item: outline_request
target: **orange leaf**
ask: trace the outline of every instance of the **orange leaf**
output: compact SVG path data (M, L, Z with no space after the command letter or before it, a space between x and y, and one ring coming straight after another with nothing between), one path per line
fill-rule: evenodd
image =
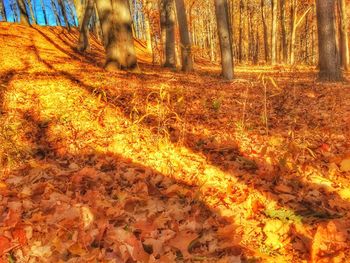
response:
M6 237L2 236L0 236L0 256L2 256L6 251L8 249L11 247L11 243L10 242Z
M22 246L26 244L27 242L26 233L23 228L15 228L12 232L12 234L13 238L18 240L18 241Z
M193 240L197 238L199 236L195 233L184 231L182 231L176 234L175 238L174 238L169 241L169 245L173 247L177 248L181 251L183 256L186 258L190 257L191 256L188 250L189 246Z

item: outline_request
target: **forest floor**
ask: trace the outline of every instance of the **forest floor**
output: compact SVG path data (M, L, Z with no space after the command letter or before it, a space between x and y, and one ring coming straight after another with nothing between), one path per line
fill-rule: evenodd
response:
M198 65L194 73L186 74L152 65L140 42L136 43L142 73L107 72L102 69L104 57L102 47L93 39L92 50L83 55L75 51L77 32L51 27L27 27L1 22L0 30L0 262L279 262L346 262L350 256L350 88L349 83L323 84L317 82L315 69L308 67L236 67L236 80L227 83L218 77L219 66Z

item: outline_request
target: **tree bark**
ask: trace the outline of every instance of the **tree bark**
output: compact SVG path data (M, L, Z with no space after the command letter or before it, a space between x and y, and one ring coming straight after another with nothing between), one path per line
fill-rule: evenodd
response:
M338 0L338 4L340 19L340 54L341 64L344 69L344 70L348 71L350 68L349 44L348 33L348 23L347 14L346 1L344 0Z
M276 64L277 60L277 37L276 39L277 31L277 0L273 0L271 1L272 7L272 14L271 33L271 62L274 66Z
M281 32L281 36L283 60L284 63L287 63L288 59L288 49L286 33L286 29L285 18L286 20L285 13L286 4L285 6L285 0L280 0L280 14Z
M30 25L30 23L28 13L26 9L25 1L23 0L18 0L18 5L20 13L20 23L23 25Z
M189 34L185 7L184 0L175 0L176 6L177 16L179 27L180 37L181 49L182 67L182 71L188 72L193 70L193 62L191 50L191 43Z
M175 68L176 64L175 42L175 15L174 4L174 0L164 0L165 16L165 31L166 35L165 44L165 60L164 67Z
M69 23L68 16L66 8L64 1L65 0L58 0L58 2L61 8L62 14L65 24L65 26L69 28L70 30L70 25Z
M84 14L84 10L85 10L83 5L81 1L82 0L74 0L74 4L75 6L76 12L79 28L80 29L83 22Z
M217 24L218 33L220 45L221 55L222 75L225 79L229 80L233 80L233 69L234 71L233 60L232 47L229 26L228 14L227 9L227 0L214 0Z
M111 71L122 69L136 69L138 68L132 33L132 20L131 18L127 0L96 0L97 9L100 19L106 52L106 61L105 66L106 70Z
M243 54L243 19L244 1L242 0L240 0L239 9L239 32L238 55L238 60L240 64L242 62Z
M0 11L1 21L7 21L6 13L5 10L3 1L5 0L0 0Z
M80 29L80 33L78 43L77 49L80 51L84 51L88 49L90 49L89 38L89 23L91 19L94 9L94 0L88 0L85 10L84 16L82 22Z
M40 0L41 6L43 12L44 22L45 20L45 25L48 25L48 21L47 14L45 7L44 0Z
M267 63L269 60L269 50L268 35L268 31L266 19L265 10L265 0L261 0L261 13L263 25L264 42L265 60Z
M336 44L335 19L335 0L316 0L317 10L318 43L319 47L319 79L326 81L338 81L342 80L342 76Z

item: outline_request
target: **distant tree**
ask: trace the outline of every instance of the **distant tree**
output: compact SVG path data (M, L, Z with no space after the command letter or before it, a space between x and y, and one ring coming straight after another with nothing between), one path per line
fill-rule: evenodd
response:
M319 59L319 79L327 81L338 81L342 79L342 74L340 66L338 52L336 44L335 17L335 0L316 0L317 20L318 33Z
M193 61L191 51L191 43L189 34L185 7L184 0L175 0L178 20L180 37L181 48L182 64L182 70L187 72L188 71L192 71L193 69Z
M60 7L62 13L61 17L63 17L65 24L65 26L69 28L70 30L70 25L67 12L66 6L64 1L62 0L58 0L58 3Z
M231 46L232 46L229 27L228 11L227 6L227 0L214 0L215 6L217 24L221 55L222 75L225 79L229 80L233 79L233 57L232 50Z
M74 3L77 17L79 28L80 28L83 22L83 20L85 9L83 3L82 5L82 0L74 0Z
M349 49L348 28L348 23L347 12L346 1L344 0L337 0L338 4L340 19L340 39L339 43L340 43L341 64L343 68L347 71L350 69L350 60Z
M28 13L26 7L25 0L18 0L18 5L20 13L20 23L24 25L30 25L30 22Z
M127 0L96 0L97 9L101 24L105 48L106 50L106 59L105 68L112 71L122 69L136 69L138 68L132 33L132 20L131 18Z
M271 1L272 9L272 14L271 33L271 62L273 65L276 64L277 60L277 14L277 0L273 0Z
M41 7L43 12L44 22L45 20L45 25L48 25L48 19L46 9L44 2L44 0L40 0Z
M176 65L175 43L175 19L174 0L162 0L162 5L161 5L164 10L162 10L165 16L161 22L166 24L162 26L165 28L165 60L164 67L174 68Z
M269 55L270 57L269 49L268 34L268 30L266 18L265 5L265 0L261 0L261 13L263 25L264 44L265 60L266 62L269 61Z
M4 3L2 2L5 0L0 0L0 12L1 20L3 21L7 21L6 12L4 7Z
M286 1L284 0L279 0L280 12L280 16L281 34L281 43L283 62L286 63L287 63L288 59L288 49L286 31Z
M80 27L80 33L78 43L78 47L77 47L79 51L84 51L90 48L89 41L89 24L94 11L94 0L88 0L86 5L84 14L81 26Z

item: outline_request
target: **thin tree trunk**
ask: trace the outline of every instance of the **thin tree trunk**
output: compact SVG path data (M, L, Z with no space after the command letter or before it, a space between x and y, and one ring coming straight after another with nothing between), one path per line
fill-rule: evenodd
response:
M30 23L28 13L26 9L25 1L23 0L18 0L18 5L20 13L20 23L23 25L30 25Z
M177 13L177 17L179 26L180 37L181 47L182 69L182 70L186 72L194 70L193 69L193 61L191 51L191 43L189 34L185 7L184 0L175 0Z
M83 5L81 0L74 0L74 4L75 6L76 12L79 28L80 28L83 22L84 12L85 8L84 10L84 5Z
M45 20L45 25L48 25L48 21L46 9L45 7L44 0L40 0L41 6L43 12L44 22Z
M164 67L174 68L176 65L175 41L175 15L174 4L174 0L164 0L165 6L164 4L166 21L165 26L166 26L165 30L166 32L165 51L165 60Z
M346 1L344 0L338 0L338 4L340 19L340 52L341 64L344 69L344 70L348 71L350 68L349 44L348 33L348 25L347 12Z
M56 25L60 25L61 26L62 24L60 18L60 16L58 12L57 7L54 1L55 0L51 0L51 5L53 12L55 16L56 21Z
M31 24L36 24L36 20L33 9L33 0L27 0L28 8L29 8L29 12L30 16Z
M263 25L264 41L265 60L265 62L269 61L269 56L270 58L269 51L268 34L268 30L267 25L265 11L265 0L261 0L261 13Z
M85 10L84 16L82 22L81 29L80 27L80 32L77 49L80 51L84 51L88 49L90 49L89 38L89 25L94 9L94 0L88 0Z
M288 50L286 32L286 28L285 19L286 21L285 12L286 5L285 4L285 0L280 0L280 14L281 32L282 51L283 57L283 62L286 63L287 63L288 59Z
M67 13L66 7L64 1L65 0L58 0L59 5L61 9L63 18L65 23L65 26L69 28L70 30L70 26Z
M338 57L338 53L336 45L335 17L335 0L316 0L317 10L318 41L319 47L319 79L327 81L338 81L342 80L342 74Z
M238 53L238 59L239 63L242 63L243 53L243 16L244 4L244 0L240 0L239 11L239 36Z
M0 0L0 11L1 21L7 21L6 13L5 10L3 1L5 0Z
M215 6L217 25L219 40L220 44L221 56L222 74L225 79L229 80L233 80L233 59L231 39L230 35L228 15L227 8L227 0L214 0Z
M277 60L277 37L276 39L277 31L277 0L273 0L271 1L272 7L272 14L271 33L271 62L273 65L276 64Z
M137 60L133 41L132 30L132 20L131 18L127 0L96 0L97 9L100 18L106 52L106 61L105 68L110 71L122 69L138 69Z

